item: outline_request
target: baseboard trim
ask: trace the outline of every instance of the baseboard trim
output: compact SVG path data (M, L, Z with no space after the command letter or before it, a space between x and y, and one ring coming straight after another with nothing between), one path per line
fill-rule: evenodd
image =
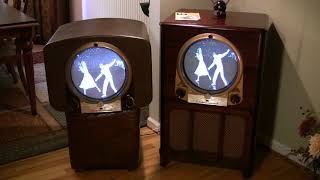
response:
M147 119L147 127L148 127L154 131L156 132L160 132L160 123L156 120L153 118L149 116Z
M290 154L290 153L292 149L288 146L279 142L279 141L273 139L260 135L258 135L257 138L258 141L264 145L270 148L270 149L296 163L300 165L305 167L305 163L304 165L301 161L300 162L297 156L293 155Z

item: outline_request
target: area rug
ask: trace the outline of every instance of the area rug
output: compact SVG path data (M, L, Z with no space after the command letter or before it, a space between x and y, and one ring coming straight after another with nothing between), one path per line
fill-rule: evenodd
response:
M47 110L48 102L47 93L45 89L46 85L43 65L35 64L35 78L37 93L36 91L37 99L37 109L38 115L32 117L28 100L22 87L21 83L13 84L13 80L6 71L4 67L0 65L0 145L0 164L3 164L54 150L65 147L68 145L65 119L61 118L57 119L52 115L53 113Z
M32 51L33 61L34 64L38 63L42 63L44 62L44 58L43 51L44 45L36 44L34 44L33 47Z

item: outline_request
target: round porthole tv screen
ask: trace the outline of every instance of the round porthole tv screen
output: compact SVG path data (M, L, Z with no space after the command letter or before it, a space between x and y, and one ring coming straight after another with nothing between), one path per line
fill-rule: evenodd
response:
M67 66L67 74L69 74L69 85L74 92L82 97L87 100L92 101L107 101L115 98L123 93L127 89L130 78L128 61L120 50L111 44L105 43L93 43L86 45L78 50L72 57L69 61L69 63Z
M226 91L235 84L236 84L239 78L242 73L242 64L240 56L238 51L232 43L223 37L215 34L209 34L205 33L194 37L187 41L181 50L180 60L179 62L180 70L185 81L194 89L200 92L213 94L217 94Z

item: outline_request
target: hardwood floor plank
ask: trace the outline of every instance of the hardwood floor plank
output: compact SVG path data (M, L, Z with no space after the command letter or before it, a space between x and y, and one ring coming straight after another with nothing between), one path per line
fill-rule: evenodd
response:
M91 179L124 180L139 180L143 179L158 180L162 179L169 180L199 180L244 180L240 171L207 166L203 166L194 164L176 162L172 162L166 167L161 167L159 154L160 138L158 134L145 135L154 132L147 128L141 128L141 134L145 134L141 137L141 145L143 148L143 159L140 168L134 171L120 170L96 170L79 172L75 172L70 165L68 148L62 149L26 159L0 166L0 179L25 180L52 180L59 179L82 180ZM303 170L303 168L291 163L283 157L273 152L259 152L257 165L252 180L311 180L313 175Z

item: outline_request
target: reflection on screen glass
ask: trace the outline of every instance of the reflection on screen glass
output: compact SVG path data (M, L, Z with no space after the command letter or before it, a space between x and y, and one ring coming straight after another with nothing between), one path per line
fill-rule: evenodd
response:
M237 77L238 69L238 58L236 54L231 47L224 43L213 39L202 39L192 44L187 50L185 54L183 64L184 72L189 81L195 86L204 90L211 91L218 91L225 88L230 87Z
M90 98L97 99L102 99L107 98L117 93L122 87L125 81L126 77L126 65L124 60L115 52L109 49L101 47L92 47L82 51L76 55L71 67L71 77L74 85L79 92L84 95Z

